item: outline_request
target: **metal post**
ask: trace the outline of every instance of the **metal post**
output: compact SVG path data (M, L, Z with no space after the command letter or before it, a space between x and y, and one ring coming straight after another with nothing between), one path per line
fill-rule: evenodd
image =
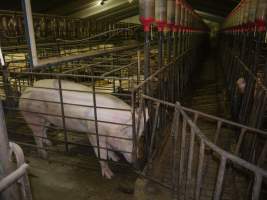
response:
M145 37L144 54L144 78L147 79L149 75L150 61L150 38L149 40L150 33L146 31L145 33L144 31ZM147 85L144 89L145 90L144 93L148 95L149 95L149 89Z
M38 59L36 45L34 29L33 24L33 20L31 6L31 1L29 0L22 0L22 6L24 15L25 31L26 38L28 45L30 48L29 54L30 60L30 67L32 68L36 65L38 64Z
M98 124L97 109L96 96L95 84L95 80L93 79L92 78L93 88L93 92L92 90L93 94L92 92L93 98L94 114L94 119L95 125L96 135L97 147L98 159L100 160L102 159L100 153L100 141L99 137Z
M66 125L65 113L64 106L63 95L63 91L61 90L63 90L60 77L58 77L58 86L59 92L60 102L61 110L62 118L62 122L64 133L64 137L65 149L67 153L69 152L68 143L68 139Z
M2 101L0 101L0 179L4 178L6 176L12 172L12 165L9 158L10 153L10 149L8 140L8 136L6 126L4 114L3 110ZM0 195L0 199L3 200L8 200L12 199L17 196L16 195L15 190L15 186L12 186L4 192L3 191Z
M137 152L138 154L137 147L138 143L137 132L138 131L135 131L139 129L136 129L136 111L135 103L136 99L136 93L133 89L131 96L132 110L132 127L133 139L132 137L133 141L133 147L132 156L135 169L136 168L138 168L138 157ZM139 98L138 100L140 100Z

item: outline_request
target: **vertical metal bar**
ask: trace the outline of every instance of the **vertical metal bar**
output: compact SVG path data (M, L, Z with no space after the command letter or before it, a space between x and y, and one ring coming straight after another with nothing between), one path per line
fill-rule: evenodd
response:
M114 76L115 78L115 73L111 74L113 78L112 79L112 83L113 93L117 92L116 91L115 81ZM112 68L112 72L114 69L114 56L115 55L111 54L112 59L111 62ZM110 81L109 79L108 81Z
M0 101L0 179L1 179L7 175L12 171L12 165L10 161L9 154L10 156L10 149L8 139L8 137L6 125L4 113L2 103L2 101ZM7 200L12 199L12 196L15 195L13 189L15 188L11 188L0 194L0 199Z
M183 195L184 183L183 185L184 177L184 168L185 158L186 148L185 150L186 144L185 145L186 141L186 135L187 123L186 118L183 118L182 127L181 143L180 150L180 155L179 172L179 195Z
M92 79L93 87L93 92L92 90L93 94L92 92L93 96L93 100L94 114L94 119L95 117L94 121L95 123L96 137L97 145L98 159L101 160L100 155L101 157L100 152L100 143L99 139L98 124L97 109L96 96L95 85L95 81L96 80Z
M203 167L204 159L205 153L204 155L205 149L205 145L203 140L200 141L199 157L197 173L196 187L195 192L195 200L199 200L200 199L200 195L201 187L203 176Z
M173 119L171 132L172 138L173 153L172 158L172 180L173 194L173 198L174 200L178 199L178 175L179 175L177 171L177 157L178 151L177 153L178 145L178 136L180 121L180 114L181 116L180 109L180 104L176 103L174 116Z
M239 136L238 140L234 153L236 155L238 155L240 150L241 145L246 131L247 131L244 127L243 129L242 127L241 132Z
M252 200L259 200L260 196L261 187L262 183L262 175L258 173L257 174L256 172L253 186L252 195Z
M0 47L0 62L1 66L5 66L5 62L4 57L3 55L1 45Z
M198 113L194 113L194 119L193 120L194 124L198 125L197 124L198 118L199 118L199 114Z
M63 93L62 89L61 80L59 76L58 79L59 93L60 101L61 111L62 117L62 121L64 133L64 138L65 148L66 152L69 152L68 143L68 139L66 127L65 115L64 104L63 97Z
M149 32L144 32L145 36L144 54L144 78L147 79L149 75L150 59L150 41L149 36L150 36ZM144 87L144 92L145 94L149 95L149 89L147 84L145 88Z
M38 60L36 46L35 35L34 30L32 13L31 6L31 1L29 0L21 0L22 2L22 6L24 15L25 31L26 38L28 45L30 48L29 54L30 60L30 67L33 68L36 64L37 66Z
M149 154L149 159L152 155L152 153L155 140L156 134L156 129L158 122L159 110L160 104L161 103L157 102L155 115L154 120L152 131L152 133L150 145Z
M138 58L137 63L137 84L141 83L140 82L141 67L141 53L139 49L137 52L137 60Z
M217 144L217 140L218 140L222 125L222 121L217 121L217 128L215 133L214 142L216 144Z
M187 169L187 176L186 185L185 200L190 199L190 191L193 191L191 190L192 180L191 181L192 174L192 165L193 161L194 147L195 137L195 133L193 127L191 127L190 141L189 148L189 153Z
M136 114L135 115L136 111L135 103L136 99L136 93L133 89L131 96L131 99L132 103L131 101L132 111L132 124L133 140L133 150L132 154L134 166L137 167L137 162L138 158L137 151L137 145L138 145L136 127L136 116L135 118Z
M223 183L225 171L226 163L227 160L226 157L222 156L221 159L221 160L218 173L217 178L215 190L213 200L220 200L220 198L222 190Z

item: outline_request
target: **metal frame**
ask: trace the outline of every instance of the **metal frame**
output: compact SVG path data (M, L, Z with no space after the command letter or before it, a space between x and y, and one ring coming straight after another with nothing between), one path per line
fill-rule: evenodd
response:
M142 95L142 98L157 105L156 109L166 106L174 110L173 119L171 126L171 140L173 145L172 150L173 153L170 157L173 163L171 173L172 181L168 188L172 188L173 196L174 199L200 199L201 195L203 182L206 178L204 174L206 164L212 158L211 155L216 155L216 159L219 164L216 181L210 199L217 200L221 199L222 193L224 186L223 182L226 175L226 170L238 170L245 169L245 173L251 172L255 180L250 195L246 198L255 200L259 198L263 179L267 177L267 171L256 165L239 157L240 153L240 146L244 138L244 134L252 134L265 137L267 136L267 132L246 126L220 118L181 106L179 102L175 104L160 100L146 95ZM236 144L234 152L230 152L219 147L216 140L221 131L221 126L232 126L241 131ZM209 120L217 121L217 131L214 132L215 138L213 142L205 136L205 131L200 130L196 123L202 118ZM151 159L155 159L155 155L149 158ZM198 163L192 161L198 159ZM154 144L152 140L150 144ZM159 132L154 132L153 135L157 133Z

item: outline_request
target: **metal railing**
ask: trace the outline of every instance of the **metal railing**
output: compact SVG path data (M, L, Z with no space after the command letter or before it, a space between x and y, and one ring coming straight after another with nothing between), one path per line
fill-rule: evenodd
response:
M31 190L30 185L28 178L27 171L29 165L25 163L24 159L24 155L22 149L16 144L11 142L9 143L10 147L10 160L12 155L14 155L16 161L17 169L4 177L0 180L0 198L2 194L12 186L17 185L19 189L21 200L31 200L32 198Z
M231 198L227 197L227 199L260 199L261 188L263 180L267 178L267 171L256 165L242 158L240 150L246 134L250 134L265 138L266 141L267 132L259 130L233 122L197 111L181 106L179 102L175 104L160 100L146 95L142 95L143 101L148 101L154 105L153 131L151 135L149 163L145 171L149 171L153 166L154 159L157 162L158 149L164 138L169 137L171 141L168 145L172 145L169 152L162 157L169 157L171 166L167 166L169 162L164 162L164 167L169 167L171 179L166 186L172 189L174 199L211 199L215 200L224 199L229 192L227 188L231 177L234 179L242 178L243 182L235 185L230 186L236 189L232 190ZM158 125L161 120L160 109L168 109L171 123L167 123L171 128L166 127L168 131L162 135L162 129L158 130ZM228 149L220 147L219 140L221 140L220 135L224 138L229 130L232 130L231 134L235 139ZM211 129L212 137L208 136L206 128L203 128L203 118L206 124L214 123L214 129ZM262 150L260 158L266 156L266 152ZM240 189L240 196L236 195ZM223 127L228 129L223 131ZM245 184L245 189L241 187ZM213 173L214 169L217 173Z

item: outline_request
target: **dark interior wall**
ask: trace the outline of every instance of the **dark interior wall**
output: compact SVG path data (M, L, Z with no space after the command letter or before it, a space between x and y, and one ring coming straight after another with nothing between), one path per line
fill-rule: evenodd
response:
M33 12L44 13L45 13L51 9L55 8L53 7L58 7L61 5L63 5L71 1L72 0L32 0L31 3ZM21 11L21 0L1 0L0 6L0 10L8 10Z

